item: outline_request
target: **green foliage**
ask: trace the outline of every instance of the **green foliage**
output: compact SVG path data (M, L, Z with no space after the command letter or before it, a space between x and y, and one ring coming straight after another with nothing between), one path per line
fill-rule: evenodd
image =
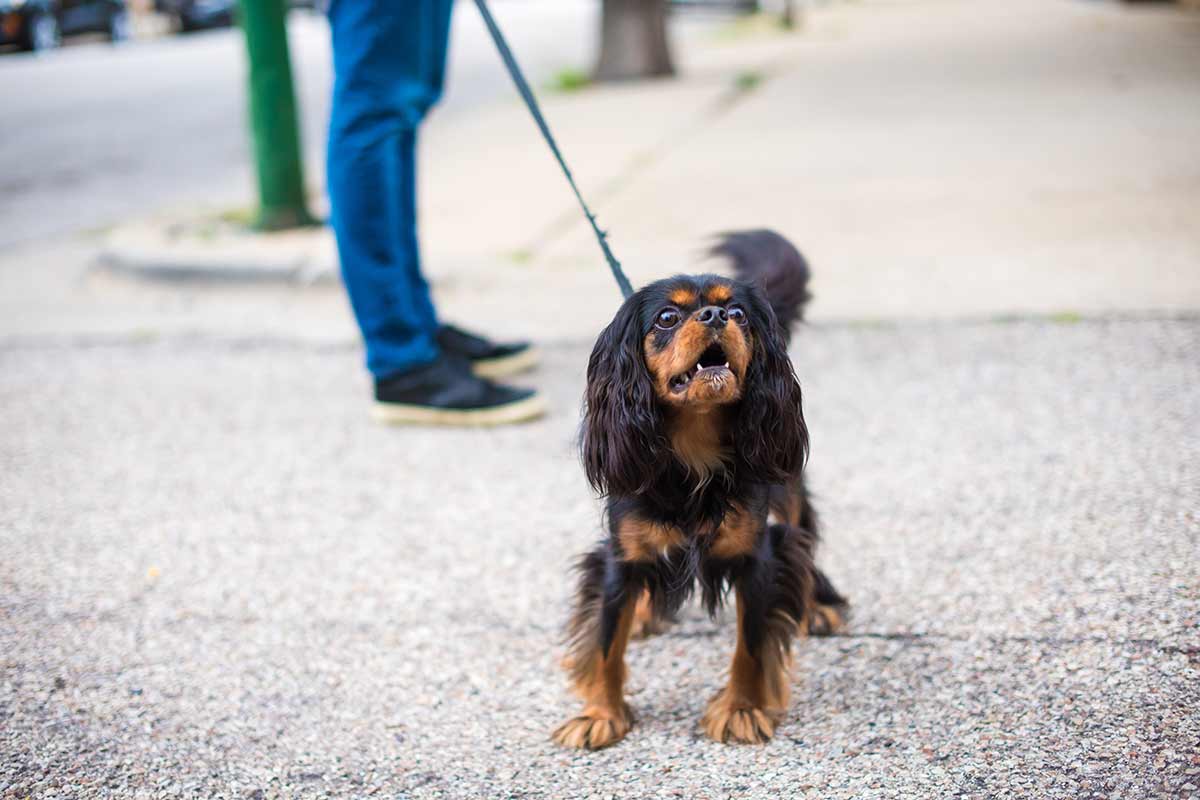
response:
M565 93L577 92L589 86L592 81L588 74L576 68L563 68L554 75L549 88L553 91Z
M255 222L255 210L248 207L226 209L218 213L217 218L220 222L241 227L249 227Z
M1050 317L1050 321L1060 324L1073 324L1082 321L1082 316L1078 312L1070 311L1060 311L1053 313Z
M735 77L734 81L735 87L739 92L749 92L754 90L760 86L765 80L766 76L761 72L753 70L749 70L738 73Z
M719 41L733 42L749 38L763 36L770 36L795 31L799 25L787 26L782 16L775 13L760 12L741 16L716 31L715 36Z

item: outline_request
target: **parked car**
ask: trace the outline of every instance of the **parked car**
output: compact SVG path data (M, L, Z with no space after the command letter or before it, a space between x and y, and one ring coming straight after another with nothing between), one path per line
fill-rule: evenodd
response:
M130 16L124 0L0 0L0 45L15 44L26 50L48 50L59 46L63 36L87 32L105 32L113 42L129 38L131 27Z
M155 0L155 10L168 16L174 20L176 30L186 32L219 27L225 27L234 24L237 12L237 0ZM289 0L288 5L292 7L302 7L317 11L324 9L326 0Z
M188 32L210 28L230 26L234 23L236 0L155 0L155 10L168 16L174 20L177 31Z

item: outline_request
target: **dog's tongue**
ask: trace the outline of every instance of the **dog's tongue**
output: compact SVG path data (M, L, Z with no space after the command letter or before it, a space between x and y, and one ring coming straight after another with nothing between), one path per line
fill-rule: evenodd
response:
M726 355L720 346L714 344L705 350L701 355L696 368L701 369L713 367L728 366L728 361Z

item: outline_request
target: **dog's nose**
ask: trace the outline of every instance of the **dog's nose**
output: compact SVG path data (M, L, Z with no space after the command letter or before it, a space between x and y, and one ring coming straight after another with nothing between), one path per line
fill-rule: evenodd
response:
M701 309L697 312L697 320L701 323L716 328L720 328L724 326L728 319L728 313L725 308L717 306L708 306Z

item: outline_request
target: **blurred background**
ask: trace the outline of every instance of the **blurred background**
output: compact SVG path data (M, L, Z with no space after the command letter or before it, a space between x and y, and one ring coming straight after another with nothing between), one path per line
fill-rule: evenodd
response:
M498 0L495 11L541 95L568 159L636 283L694 266L709 234L734 227L771 226L790 236L818 264L814 318L928 317L1191 307L1196 300L1199 19L1187 2L800 2L683 2L609 6L606 30L600 4L587 0ZM104 325L102 306L171 310L148 325L182 325L178 300L192 313L233 282L276 285L283 294L218 303L226 325L288 326L293 304L337 335L352 333L336 286L336 259L326 230L252 235L260 210L249 110L247 37L231 24L238 17L235 0L4 0L3 29L11 43L0 57L5 118L0 148L0 258L40 264L3 270L10 326L56 329L83 314ZM473 7L455 14L448 92L422 135L421 220L428 271L449 314L475 314L473 302L495 291L533 299L513 333L554 337L596 329L614 301L605 271L561 177L517 98ZM324 151L331 81L328 29L318 3L293 3L287 26L306 207L323 218ZM565 325L552 298L574 287L600 301ZM665 39L638 38L668 16ZM203 291L177 285L181 276L208 284ZM285 152L287 148L264 137L263 153Z

